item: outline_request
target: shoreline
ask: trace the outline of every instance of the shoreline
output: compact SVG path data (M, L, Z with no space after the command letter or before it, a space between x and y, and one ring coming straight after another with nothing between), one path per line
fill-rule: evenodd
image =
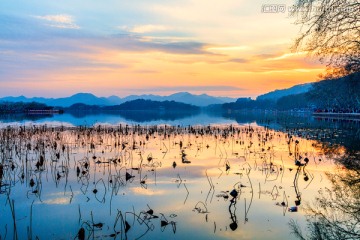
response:
M360 113L341 113L323 112L315 112L312 114L314 117L327 118L336 119L340 119L355 120L360 121Z

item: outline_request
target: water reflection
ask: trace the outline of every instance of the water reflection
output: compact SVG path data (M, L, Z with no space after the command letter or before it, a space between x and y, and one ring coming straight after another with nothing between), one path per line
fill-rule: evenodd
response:
M150 126L130 125L100 126L93 127L69 127L25 126L1 128L0 133L0 207L2 223L0 234L1 239L65 239L113 238L118 239L182 239L195 236L199 239L239 239L292 239L287 224L291 218L304 224L303 201L311 201L320 188L330 187L333 182L326 179L324 172L334 170L333 156L324 155L319 142L313 140L301 131L292 129L285 132L275 131L268 127L240 126Z
M126 121L140 123L157 121L159 120L168 121L181 120L185 118L190 118L195 116L199 114L199 112L179 111L123 111L118 111L111 113L112 112L104 113L93 113L89 114L88 112L84 112L78 111L80 112L68 112L72 116L79 119L88 117L89 115L100 116L100 120L102 115L115 116L119 117L126 120Z
M237 219L236 214L236 199L238 195L238 192L235 190L234 190L229 194L234 198L230 200L229 210L231 222L229 226L232 231L235 231L238 227Z
M303 132L304 136L316 140L329 144L336 144L360 151L360 147L356 140L360 138L360 120L336 119L321 117L315 117L308 113L291 113L275 112L253 111L235 113L213 112L204 110L199 112L182 112L140 111L98 112L70 112L62 114L46 115L23 114L11 115L0 115L0 126L32 124L46 124L50 126L58 126L62 125L69 126L93 126L97 124L109 124L114 125L121 124L128 124L133 125L138 124L155 125L162 124L188 126L189 125L215 125L219 124L248 125L248 124L266 127L283 132L294 131Z
M335 172L327 172L326 176L330 179L331 184L329 188L322 187L319 191L319 193L314 202L307 205L306 209L307 221L307 232L303 233L300 226L294 221L290 221L290 226L294 234L300 239L360 239L360 170L359 153L356 154L345 154L338 159L338 166Z
M224 118L220 115L209 115L206 113L200 112L173 112L135 111L122 111L113 113L109 112L104 113L88 112L70 112L62 114L46 115L0 115L0 123L5 126L9 125L28 124L47 124L53 126L57 125L84 126L92 126L98 124L107 124L116 125L121 123L124 124L138 124L155 125L159 124L178 125L186 126L187 125L227 124L233 124L237 122Z

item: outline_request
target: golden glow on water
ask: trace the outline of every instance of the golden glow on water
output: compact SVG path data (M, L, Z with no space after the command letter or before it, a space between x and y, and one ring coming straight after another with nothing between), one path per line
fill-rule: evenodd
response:
M16 128L10 130L2 129L3 139L11 135L11 142L2 141L7 147L2 159L6 170L2 180L3 185L0 200L5 204L9 192L9 198L15 200L16 218L24 216L24 220L18 223L19 235L26 236L26 226L30 226L29 210L33 201L33 234L43 239L52 236L58 237L65 233L73 238L81 226L101 222L105 227L94 232L89 228L85 228L87 233L102 237L115 231L118 239L123 239L125 230L115 216L121 213L132 227L126 233L130 239L139 237L139 232L145 230L144 238L149 239L157 235L161 239L183 239L191 232L200 239L218 238L231 239L243 238L248 239L288 239L293 237L287 225L290 219L297 219L302 226L305 222L302 207L305 203L313 201L319 190L330 186L324 172L335 170L335 166L332 159L323 154L316 141L261 127L222 126L183 128L165 126L151 127L124 126L108 127L98 127L86 129L75 128L69 129L45 129L33 127L24 132ZM58 222L64 227L60 229L54 228L46 231L34 227L48 220ZM1 210L7 225L12 226L10 208L6 205L2 205ZM298 205L298 212L289 212L288 208ZM167 222L166 226L160 227L159 219ZM144 214L152 208L153 214ZM40 162L40 157L44 155L44 163ZM0 229L0 233L4 236L4 229ZM128 220L135 218L135 212L137 221ZM236 191L235 199L231 196ZM145 216L147 225L143 222Z

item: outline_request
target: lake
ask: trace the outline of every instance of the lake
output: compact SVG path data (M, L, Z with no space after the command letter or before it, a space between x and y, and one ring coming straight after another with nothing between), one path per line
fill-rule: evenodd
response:
M17 116L2 116L0 132L1 163L0 168L0 212L1 216L0 239L217 239L296 239L301 233L307 238L358 239L359 234L360 178L359 155L359 121L318 118L302 113L290 114L254 112L231 114L202 113L198 114L139 112L126 112L119 114L77 114Z

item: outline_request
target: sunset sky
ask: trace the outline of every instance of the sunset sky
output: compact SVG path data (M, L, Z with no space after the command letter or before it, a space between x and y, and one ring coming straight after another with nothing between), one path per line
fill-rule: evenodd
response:
M295 0L275 0L271 2L264 0L226 0L222 1L204 0L134 0L130 1L118 0L99 1L95 0L65 0L60 1L38 0L0 0L0 97L26 95L24 96L64 97L79 92L90 92L98 96L116 95L121 97L133 94L153 94L166 95L181 91L186 91L196 94L206 93L213 96L253 97L272 90L290 87L296 84L316 81L317 77L325 68L316 61L306 58L306 52L292 53L290 48L300 29L288 15L288 9L283 13L262 13L262 5L271 3L284 4L289 8Z

